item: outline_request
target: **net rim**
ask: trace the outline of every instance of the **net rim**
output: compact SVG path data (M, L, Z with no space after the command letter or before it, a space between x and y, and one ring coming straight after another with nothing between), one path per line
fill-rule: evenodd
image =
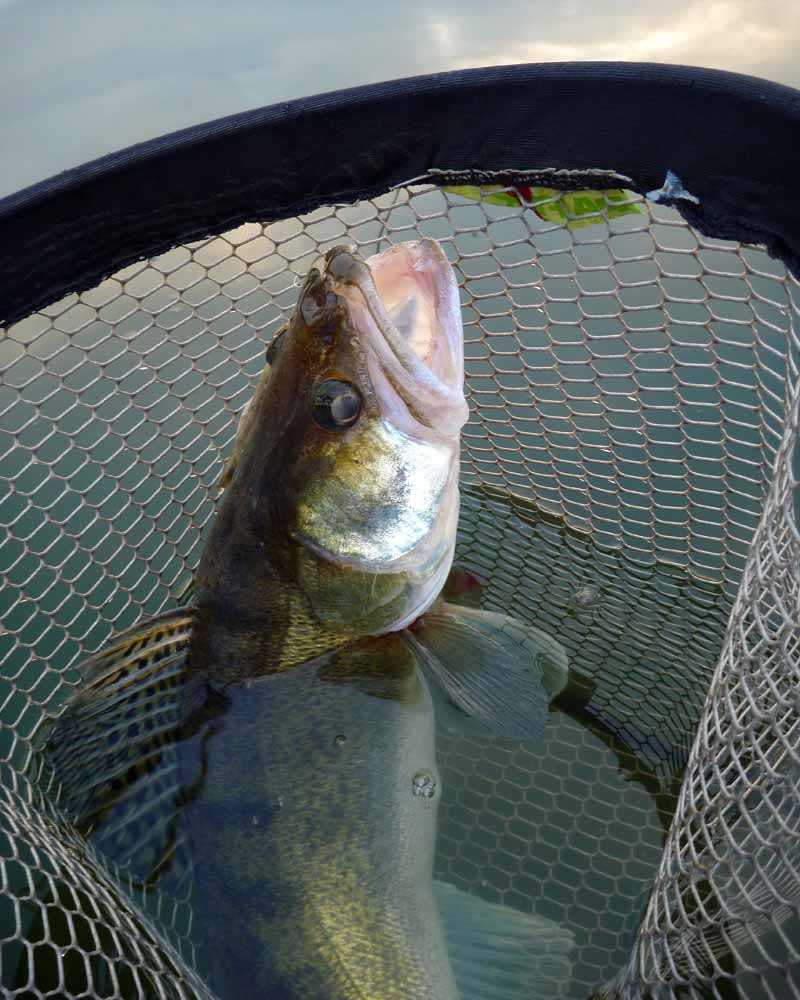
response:
M544 171L568 174L553 178L555 188L581 187L603 170L627 177L626 186L640 194L661 188L670 170L699 203L665 195L662 200L679 208L690 223L708 235L763 245L800 276L800 203L792 182L800 173L800 91L753 77L696 67L644 63L574 62L501 66L420 76L336 91L247 111L155 138L81 165L0 200L0 323L12 323L74 291L83 291L130 263L251 220L266 222L307 213L323 204L355 202L440 170L480 181L488 170L511 182Z

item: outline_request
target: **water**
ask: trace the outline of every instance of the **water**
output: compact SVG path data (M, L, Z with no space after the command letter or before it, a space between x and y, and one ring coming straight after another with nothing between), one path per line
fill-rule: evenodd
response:
M392 789L394 750L377 762L383 776L372 776L365 762L356 764L351 780L337 785L337 815L353 794L370 803L377 797L404 795L428 805L441 790L435 861L435 877L488 901L539 915L571 930L576 940L571 997L581 1000L612 978L626 960L656 866L686 757L724 632L729 606L721 588L666 564L644 566L599 548L586 536L499 492L467 488L464 495L456 559L487 582L480 597L487 608L508 611L559 638L587 689L567 692L556 701L541 745L484 736L473 724L463 734L439 727L436 734L439 777L425 766L414 771L407 792ZM227 730L240 733L255 724L271 745L268 762L256 743L246 743L233 759L223 758L225 779L215 778L215 735L190 737L192 768L202 757L205 779L231 789L253 771L271 787L265 811L248 812L241 825L264 831L292 816L306 796L317 814L321 808L318 765L308 772L310 745L295 723L308 718L313 695L303 691L276 705L264 701L257 682L242 687L235 706L222 709ZM192 856L192 823L170 848L171 861L145 891L132 893L182 952L208 974L202 935L209 903L195 881L209 863ZM166 755L128 805L95 819L90 842L139 883L147 870L159 873L158 853L166 848L152 833L166 823L157 803L173 803ZM336 731L350 711L328 706L318 717L329 719L330 735L312 722L322 761L377 761L373 723L367 723L368 757L359 747L365 736L364 718ZM62 745L81 796L81 776L97 766L81 759L81 745ZM369 824L372 849L380 851L381 807ZM347 856L353 826L345 837L333 828L330 841ZM183 909L184 916L172 924L163 917ZM132 826L126 818L132 809L142 815ZM301 852L308 833L293 839ZM168 704L160 717L173 718Z
M615 975L627 958L673 810L680 779L724 633L730 603L719 587L665 563L638 564L522 504L510 504L486 491L465 492L457 557L488 579L484 600L490 610L507 610L558 637L567 650L571 666L593 682L587 708L574 701L557 699L542 746L530 747L489 738L464 740L443 733L438 741L444 788L436 871L486 898L535 911L571 928L577 937L576 959L571 997L584 999ZM574 606L576 593L596 594L591 616ZM622 740L611 739L601 721L613 717Z

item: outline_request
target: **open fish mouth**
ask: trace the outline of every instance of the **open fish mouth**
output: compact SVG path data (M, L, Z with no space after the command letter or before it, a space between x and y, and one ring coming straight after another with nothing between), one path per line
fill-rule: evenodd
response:
M463 393L463 337L457 284L452 269L442 248L432 239L401 243L366 261L350 248L336 246L325 257L325 284L346 302L353 319L353 328L359 332L373 378L379 371L416 421L445 435L457 434L468 416Z
M363 396L365 417L329 446L329 462L313 468L299 489L293 537L328 562L355 567L370 575L397 574L402 593L413 576L414 604L405 599L403 615L381 624L380 629L405 627L409 613L420 614L440 589L451 563L458 512L459 434L469 412L464 396L463 337L458 289L453 271L442 248L431 239L397 245L366 260L349 248L337 247L328 252L321 269L311 269L298 309L308 327L322 334L336 327L338 362Z

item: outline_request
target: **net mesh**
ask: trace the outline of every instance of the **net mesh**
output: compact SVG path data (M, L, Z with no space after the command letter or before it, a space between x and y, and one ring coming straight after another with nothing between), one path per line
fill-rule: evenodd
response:
M470 420L463 436L463 503L457 559L486 580L481 601L556 634L592 692L587 704L556 704L543 743L535 747L444 728L437 738L443 789L436 875L493 901L536 912L571 927L576 940L570 998L598 996L612 981L622 996L800 997L797 973L800 712L798 708L798 364L798 283L761 249L700 236L674 211L625 192L493 194L412 183L380 197L264 226L254 223L143 261L6 329L0 338L0 603L0 750L3 784L0 800L0 964L4 996L203 996L202 963L188 892L180 878L142 888L114 853L77 833L40 759L43 727L75 688L79 661L139 618L176 604L199 558L223 459L263 363L265 347L296 301L299 281L323 250L346 241L368 255L421 234L442 241L461 286Z
M792 364L783 439L775 462L772 484L750 552L685 779L678 808L641 930L629 976L628 995L640 996L643 983L656 997L676 995L675 986L686 986L691 996L738 971L737 984L742 996L750 996L763 984L766 994L775 998L796 996L800 990L800 849L800 695L800 533L798 529L800 453L798 442L800 387Z

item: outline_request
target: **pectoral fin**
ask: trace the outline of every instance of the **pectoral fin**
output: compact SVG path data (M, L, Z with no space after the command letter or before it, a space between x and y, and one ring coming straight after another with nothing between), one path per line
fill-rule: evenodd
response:
M545 918L488 902L443 882L434 882L434 891L439 908L450 961L462 1000L556 1000L566 996L572 972L570 957L574 942L571 932Z
M565 683L568 670L567 657L560 643L533 627L501 614L440 602L404 633L405 640L417 653L422 667L443 691L450 702L472 719L479 720L493 733L511 739L537 740L542 736L547 719L549 702Z

